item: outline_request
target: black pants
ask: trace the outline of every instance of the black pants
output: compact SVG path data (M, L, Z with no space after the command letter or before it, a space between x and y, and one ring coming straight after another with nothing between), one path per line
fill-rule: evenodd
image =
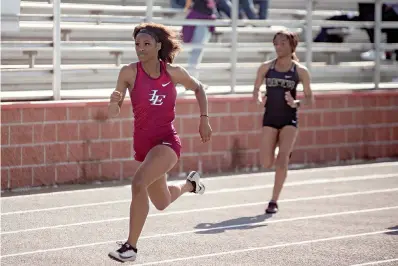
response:
M343 27L322 27L320 33L314 38L314 42L318 42L339 43L343 43L344 41L344 37L338 34L329 34L328 31L330 29L345 28ZM347 15L338 15L327 18L327 20L338 21L358 21L358 16L351 17Z
M359 15L359 21L374 21L375 19L374 12L375 14L375 4L370 4L358 3ZM398 15L392 8L388 8L388 6L383 3L382 8L382 21L398 21ZM382 29L382 32L386 33L386 43L398 43L398 29L394 28L389 29ZM368 35L370 43L374 43L374 28L364 28ZM395 59L398 60L398 50L395 50Z

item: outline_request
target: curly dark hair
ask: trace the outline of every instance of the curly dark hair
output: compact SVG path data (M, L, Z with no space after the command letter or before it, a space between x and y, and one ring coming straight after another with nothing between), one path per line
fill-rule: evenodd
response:
M173 63L175 57L181 49L181 36L177 32L170 28L164 25L156 23L143 23L137 26L136 26L133 32L134 40L140 31L144 32L152 36L156 41L161 43L161 48L158 53L158 58L168 63Z

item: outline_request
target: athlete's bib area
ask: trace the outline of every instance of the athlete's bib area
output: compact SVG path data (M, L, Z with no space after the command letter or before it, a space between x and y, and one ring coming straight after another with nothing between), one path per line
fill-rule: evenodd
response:
M3 104L1 110L2 171L1 180L3 190L34 186L116 180L124 180L132 177L136 169L133 149L131 107L126 99L121 114L117 119L107 119L107 101L81 101L17 103ZM290 164L335 164L360 160L378 159L398 156L398 90L378 90L370 91L319 92L315 94L316 101L313 107L302 107L299 111L299 133ZM171 178L191 169L198 169L207 174L214 174L238 171L256 171L260 167L258 154L263 108L253 103L251 95L229 96L209 96L209 112L213 135L212 139L209 143L201 144L198 133L199 115L196 99L189 96L177 99L175 126L182 140L182 155L179 163L170 174Z

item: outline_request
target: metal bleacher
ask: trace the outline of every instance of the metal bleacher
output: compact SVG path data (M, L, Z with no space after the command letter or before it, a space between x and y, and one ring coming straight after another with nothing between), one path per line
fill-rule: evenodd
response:
M63 0L61 4L61 91L62 99L97 98L108 97L116 82L117 74L121 65L137 60L131 35L135 26L146 18L146 0ZM21 1L20 32L2 33L1 48L2 52L1 73L1 101L16 100L52 99L53 41L53 5L47 1L26 1ZM279 30L285 27L298 33L301 41L297 51L299 58L305 63L305 54L307 50L305 42L305 18L307 14L305 0L270 0L269 20L263 21L241 20L238 25L237 62L236 83L239 87L236 92L250 92L259 63L273 56L272 36ZM320 43L313 43L311 49L313 55L311 72L313 83L320 88L337 89L336 82L342 87L355 84L357 88L370 87L357 85L373 82L374 62L361 61L359 54L372 48L364 31L357 27L350 30L345 43L340 44ZM231 73L231 24L229 20L217 21L216 32L210 43L206 45L203 59L200 68L200 79L210 85L213 93L227 92ZM327 17L349 11L356 12L357 1L335 1L317 0L312 15L314 21L324 21ZM184 18L180 10L169 8L169 0L155 0L153 8L153 21L169 25L177 31L181 30ZM398 76L398 65L383 61L380 68L380 81L387 85ZM192 45L184 44L184 51L177 57L176 62L185 66ZM321 28L315 24L312 28L312 36L316 35ZM385 46L390 49L398 48L398 44Z

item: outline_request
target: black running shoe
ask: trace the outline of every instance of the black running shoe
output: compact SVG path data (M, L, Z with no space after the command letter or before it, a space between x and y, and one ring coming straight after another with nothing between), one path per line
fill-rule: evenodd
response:
M271 201L271 203L270 201L266 210L266 213L269 214L277 213L278 211L278 204L275 202Z

